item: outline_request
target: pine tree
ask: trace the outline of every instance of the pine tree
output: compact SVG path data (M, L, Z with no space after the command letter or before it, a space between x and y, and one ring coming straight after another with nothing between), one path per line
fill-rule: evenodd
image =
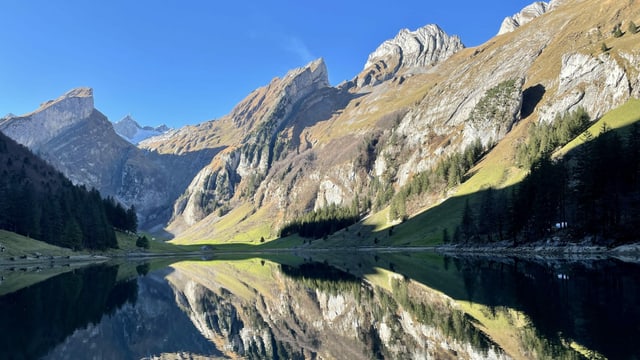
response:
M614 28L613 33L614 37L619 38L623 36L624 34L621 29L621 25L619 24Z
M450 242L451 240L449 236L447 228L443 228L442 235L442 242L446 244Z
M62 238L62 246L76 250L81 249L82 245L83 234L79 224L74 218L70 218L66 223L64 227Z
M475 235L475 221L473 211L469 205L469 201L470 200L466 199L464 208L463 213L461 225L461 235L464 241L470 241L474 239Z
M136 246L140 248L149 249L150 247L150 243L147 237L145 236L139 236L136 241Z
M479 233L486 235L488 241L492 241L492 234L496 232L497 224L497 217L495 205L495 190L490 187L482 193L482 197L481 201L479 218L478 225L478 229Z
M132 205L126 212L126 224L124 228L124 229L132 232L136 232L138 227L138 221L136 213L136 210L134 205Z

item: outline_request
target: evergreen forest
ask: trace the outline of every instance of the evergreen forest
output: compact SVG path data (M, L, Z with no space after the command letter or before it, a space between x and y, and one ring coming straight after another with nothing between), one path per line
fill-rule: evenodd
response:
M564 240L577 241L590 238L596 244L610 246L637 241L636 230L640 225L640 124L636 123L627 128L612 130L604 123L595 137L590 131L582 132L588 124L588 117L580 110L562 117L551 124L539 124L531 127L529 142L520 145L518 151L519 163L529 169L528 175L521 183L508 189L487 189L479 194L471 204L467 199L460 224L453 237L453 242L478 242L483 243L508 239L513 241L515 245L557 236ZM579 133L583 143L563 156L553 156L554 151Z
M0 133L0 228L55 245L73 249L95 249L118 248L114 229L136 232L137 228L137 218L134 207L126 209L112 198L103 199L97 190L74 185L60 173L48 164L34 155L26 148Z

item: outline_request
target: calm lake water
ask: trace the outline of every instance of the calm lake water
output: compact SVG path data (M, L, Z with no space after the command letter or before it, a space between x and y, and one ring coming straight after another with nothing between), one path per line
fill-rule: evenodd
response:
M404 253L351 253L319 252L302 256L285 254L221 257L203 261L169 261L95 265L68 271L38 282L38 272L2 269L4 281L0 286L0 359L129 359L152 358L172 359L193 358L303 359L327 358L346 359L478 359L482 358L563 359L640 359L640 264L616 259L572 261L557 259L477 258L444 256L428 252ZM20 279L30 286L20 288Z

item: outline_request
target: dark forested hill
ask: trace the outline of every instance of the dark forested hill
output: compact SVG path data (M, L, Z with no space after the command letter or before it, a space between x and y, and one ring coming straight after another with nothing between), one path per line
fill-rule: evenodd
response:
M137 225L135 209L126 209L111 199L103 199L98 191L75 186L59 172L25 148L0 132L0 228L56 245L76 249L86 248L101 249L117 247L114 227L135 232Z

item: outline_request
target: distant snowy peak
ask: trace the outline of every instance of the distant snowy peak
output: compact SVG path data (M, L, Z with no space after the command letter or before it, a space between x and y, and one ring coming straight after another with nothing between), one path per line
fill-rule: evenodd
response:
M113 126L116 133L129 142L136 145L145 140L152 137L164 134L171 130L165 124L157 127L145 126L143 127L136 122L129 114L119 121L114 123Z

